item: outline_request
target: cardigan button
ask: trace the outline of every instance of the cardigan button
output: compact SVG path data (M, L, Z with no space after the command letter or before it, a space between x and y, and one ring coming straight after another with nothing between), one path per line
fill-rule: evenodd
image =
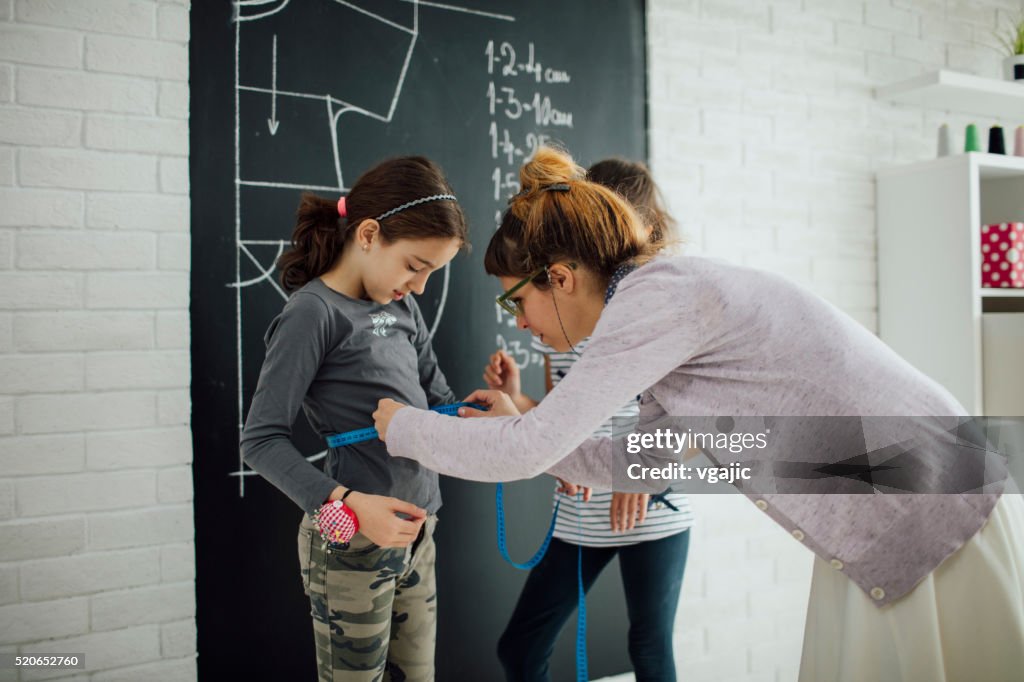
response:
M830 561L830 566L836 570L843 570L844 566L843 562L835 558Z
M802 542L805 538L805 534L800 529L796 529L792 531L792 536L798 541Z
M881 600L885 598L885 592L882 588L878 587L871 588L870 595L874 600Z
M755 506L762 511L766 511L768 507L767 501L759 499L755 502Z

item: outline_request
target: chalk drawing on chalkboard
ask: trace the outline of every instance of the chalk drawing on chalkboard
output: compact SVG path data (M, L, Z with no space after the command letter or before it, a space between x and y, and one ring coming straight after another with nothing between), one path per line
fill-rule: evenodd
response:
M236 258L235 279L225 285L235 289L237 334L238 428L243 427L245 390L243 367L243 289L266 286L270 295L288 299L275 277L276 261L289 245L288 240L268 239L249 223L248 215L260 216L260 208L244 208L253 204L253 191L269 198L256 197L261 208L271 198L294 203L296 190L345 195L344 152L338 133L346 114L364 117L388 126L395 116L419 34L419 8L468 14L491 20L514 22L516 17L456 5L420 0L301 0L235 0L235 228ZM342 26L346 36L382 36L394 43L390 49L361 50L348 46L349 41L331 39ZM373 93L344 77L359 72L360 59L384 84ZM444 267L440 299L430 329L431 339L439 326L448 296L450 267ZM229 474L239 478L239 496L244 496L244 478L256 473L246 468L239 453L238 470ZM298 175L285 160L291 154L307 160ZM307 64L346 64L346 69L308 69ZM313 463L327 456L325 450L306 458ZM297 24L305 28L301 32L276 29Z

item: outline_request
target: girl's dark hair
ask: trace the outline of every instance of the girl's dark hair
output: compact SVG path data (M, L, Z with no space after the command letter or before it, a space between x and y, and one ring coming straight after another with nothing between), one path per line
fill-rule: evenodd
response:
M587 171L588 179L616 191L632 204L651 231L650 240L664 244L675 239L676 222L666 209L660 192L647 166L642 162L616 158L609 158L593 164Z
M644 222L637 212L622 196L603 185L587 180L585 172L566 152L543 146L520 171L521 192L514 197L486 251L484 265L487 272L496 276L523 277L556 261L579 262L605 280L609 280L618 267L627 262L642 263L656 255L664 243L649 239ZM547 277L542 273L532 282L540 289L548 288Z
M311 193L303 193L296 215L296 223L291 240L291 248L277 260L282 286L290 293L332 268L354 233L353 228L366 219L373 219L409 201L439 194L454 194L441 169L430 160L419 156L408 156L383 161L359 177L346 198L346 218L339 217L337 199L327 199ZM459 203L449 200L436 200L410 207L379 221L381 238L388 244L402 239L457 238L464 247L468 244L468 233L465 219Z

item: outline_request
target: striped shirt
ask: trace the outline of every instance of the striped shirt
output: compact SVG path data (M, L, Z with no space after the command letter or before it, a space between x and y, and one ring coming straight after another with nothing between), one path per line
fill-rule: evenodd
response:
M610 514L613 492L593 490L590 501L582 502L576 498L556 491L553 502L561 502L556 521L554 537L568 543L590 547L620 547L663 538L686 530L693 525L694 519L688 496L676 493L667 493L657 499L652 498L645 520L631 530L616 532L611 529ZM616 414L593 433L593 438L620 437L630 432L639 415L639 402L634 399L625 404ZM531 345L533 349L546 355L549 362L551 387L555 386L568 372L578 357L572 352L560 353L533 337ZM584 340L574 346L581 354L588 340Z

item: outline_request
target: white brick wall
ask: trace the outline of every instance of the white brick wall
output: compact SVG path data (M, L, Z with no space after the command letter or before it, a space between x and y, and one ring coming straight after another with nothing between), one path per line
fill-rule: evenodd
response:
M997 24L1024 9L1020 0L648 0L649 134L652 168L689 243L687 250L779 272L815 290L874 331L876 323L875 198L874 173L879 167L933 157L939 124L949 122L960 145L966 123L976 122L986 138L991 119L893 105L874 100L873 88L934 69L949 68L999 79L1001 55L990 48ZM676 632L679 678L696 682L791 682L797 675L812 556L741 497L711 496L694 500L699 526L694 529ZM1024 121L1001 121L1008 132Z
M69 674L38 671L0 671L2 680L195 680L194 568L189 387L188 11L187 0L0 0L0 652L85 652L88 671Z

